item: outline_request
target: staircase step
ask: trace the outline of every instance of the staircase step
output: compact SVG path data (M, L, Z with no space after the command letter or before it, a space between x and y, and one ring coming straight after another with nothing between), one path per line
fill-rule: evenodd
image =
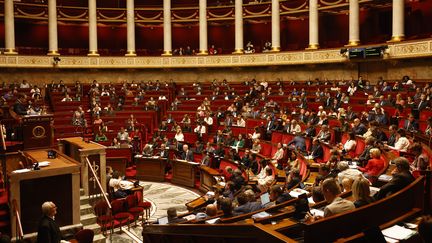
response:
M98 235L94 235L93 242L94 243L106 243L106 237L102 234L96 234Z
M96 223L97 224L92 224L84 226L83 228L85 229L89 229L93 231L95 235L99 234L101 233L101 229L100 225Z
M91 205L87 204L83 204L85 205L80 205L80 215L84 215L88 214L93 213L93 209Z
M89 204L89 197L87 196L80 196L80 203L81 205L88 204Z
M80 222L81 220L81 222L84 226L89 225L97 223L96 222L97 217L93 214L87 214L85 215L81 215Z

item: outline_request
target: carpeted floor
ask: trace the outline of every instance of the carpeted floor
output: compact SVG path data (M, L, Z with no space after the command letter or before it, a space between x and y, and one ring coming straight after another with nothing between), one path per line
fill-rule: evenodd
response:
M186 203L200 196L200 195L193 191L193 188L189 189L167 183L148 182L140 181L140 185L144 187L144 199L152 203L151 214L150 221L154 221L161 217L166 216L166 210L171 207L175 207L179 213L188 211L184 203ZM117 229L115 234L113 234L111 239L108 238L107 242L118 243L127 243L138 242L133 240L128 236L124 233L120 233ZM142 227L139 225L135 227L131 227L130 232L135 235L142 240Z

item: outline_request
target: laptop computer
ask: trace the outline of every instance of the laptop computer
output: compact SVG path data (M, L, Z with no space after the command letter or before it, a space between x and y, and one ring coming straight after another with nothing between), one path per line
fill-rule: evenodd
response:
M270 200L270 196L268 192L265 193L260 196L261 201L261 205L264 207L268 205L270 202L271 204Z
M158 220L157 220L159 225L165 225L169 223L167 215L166 217L158 218Z

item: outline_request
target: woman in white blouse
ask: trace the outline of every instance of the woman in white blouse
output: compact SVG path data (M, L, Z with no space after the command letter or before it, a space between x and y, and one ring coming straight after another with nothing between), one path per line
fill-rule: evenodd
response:
M185 141L184 140L184 136L180 127L178 126L176 130L176 133L174 138L178 141L181 142Z
M396 142L394 146L394 149L400 151L406 152L410 144L410 142L406 136L406 133L404 129L403 128L399 128L397 131L398 137Z

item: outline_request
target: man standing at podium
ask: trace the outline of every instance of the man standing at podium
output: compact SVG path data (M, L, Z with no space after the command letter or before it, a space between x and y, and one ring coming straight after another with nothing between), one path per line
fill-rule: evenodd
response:
M62 238L59 226L58 225L55 221L55 216L57 212L57 208L55 204L52 202L47 201L42 204L42 208L43 216L39 222L37 239L37 243L55 243L64 242L66 241L62 241Z

